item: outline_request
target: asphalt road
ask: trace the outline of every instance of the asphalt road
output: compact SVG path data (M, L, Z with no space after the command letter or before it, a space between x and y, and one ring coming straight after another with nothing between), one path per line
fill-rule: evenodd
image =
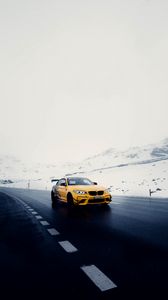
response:
M36 295L36 300L45 295L54 299L123 299L127 298L138 299L152 299L157 296L161 299L168 299L168 283L167 279L168 269L168 199L131 197L113 197L113 201L107 208L97 207L82 207L71 211L63 203L52 209L49 191L41 191L18 189L0 188L0 294L4 293L6 296L15 295L23 297L23 295Z

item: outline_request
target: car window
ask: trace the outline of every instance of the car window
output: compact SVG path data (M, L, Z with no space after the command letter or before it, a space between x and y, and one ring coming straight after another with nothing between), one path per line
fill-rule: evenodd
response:
M76 185L76 181L74 180L70 180L68 181L69 185Z
M66 180L65 182L65 179L60 179L57 184L57 186L63 186L61 185L65 184Z
M68 178L68 185L93 185L93 182L86 178Z
M62 179L60 185L61 186L65 186L65 182L66 183L65 179Z

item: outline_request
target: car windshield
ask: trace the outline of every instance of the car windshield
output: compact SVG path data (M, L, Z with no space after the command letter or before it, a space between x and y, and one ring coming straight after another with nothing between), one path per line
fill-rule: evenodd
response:
M93 185L93 182L86 178L68 178L68 185Z

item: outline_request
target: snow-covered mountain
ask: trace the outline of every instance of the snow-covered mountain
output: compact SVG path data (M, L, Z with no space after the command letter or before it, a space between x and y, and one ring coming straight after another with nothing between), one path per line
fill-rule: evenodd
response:
M107 169L117 167L123 167L129 165L146 164L160 161L168 159L168 139L164 139L163 141L156 145L154 144L143 147L134 147L130 148L125 151L119 151L114 148L111 148L102 153L96 155L88 158L83 161L78 165L78 169L81 171L97 171L103 169Z
M59 178L65 175L79 175L86 176L103 184L111 187L113 193L136 194L147 194L150 188L154 191L164 191L168 196L168 139L166 139L157 144L148 145L144 147L133 147L123 151L118 151L117 149L111 148L101 153L86 159L78 163L65 163L61 166L58 161L47 165L38 163L34 164L27 163L13 157L5 156L0 156L0 184L7 184L11 186L20 186L27 187L28 181L31 181L31 188L39 188L50 189L51 184L50 182L53 177Z

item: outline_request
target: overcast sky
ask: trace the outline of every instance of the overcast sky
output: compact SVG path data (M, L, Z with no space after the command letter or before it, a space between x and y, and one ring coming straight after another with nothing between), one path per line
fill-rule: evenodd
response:
M21 158L47 162L75 161L103 151L111 147L124 148L156 142L168 136L168 0L38 0L0 0L0 43L1 47L0 64L0 152L15 155Z

